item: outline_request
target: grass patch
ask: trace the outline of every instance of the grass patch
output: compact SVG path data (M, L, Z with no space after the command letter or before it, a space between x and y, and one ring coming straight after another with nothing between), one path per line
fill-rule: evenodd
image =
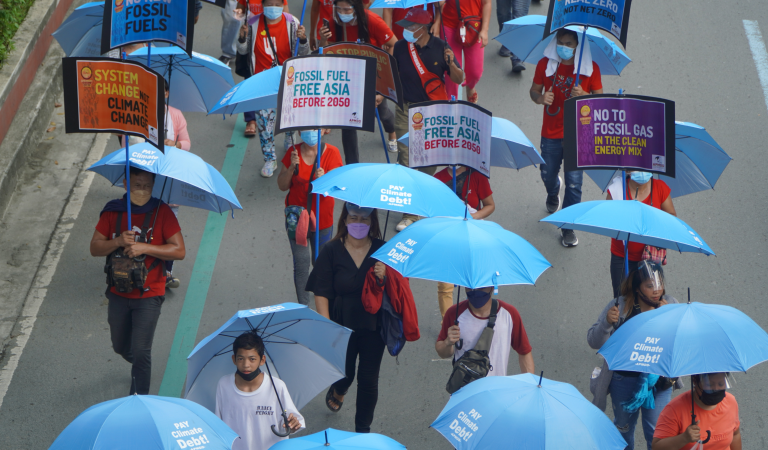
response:
M0 67L1 69L8 55L14 49L13 38L16 32L21 25L34 1L35 0L0 0Z

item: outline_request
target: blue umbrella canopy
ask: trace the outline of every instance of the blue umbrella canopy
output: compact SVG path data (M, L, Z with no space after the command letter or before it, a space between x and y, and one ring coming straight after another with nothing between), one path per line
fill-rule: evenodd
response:
M273 108L277 108L277 98L282 70L282 66L278 66L261 72L237 84L223 95L215 105L209 110L209 114L236 114L244 112Z
M57 41L68 57L97 57L101 55L101 40L104 11L104 1L86 3L75 9L52 35Z
M528 15L504 23L503 27L499 35L494 38L502 44L523 61L536 65L544 56L544 51L551 40L555 38L555 32L542 40L547 16L537 15ZM587 28L586 38L589 43L593 61L599 66L602 75L619 75L624 68L632 61L617 45L595 28ZM568 26L564 28L577 32L580 38L584 29L579 26Z
M227 180L214 168L195 154L165 145L165 154L148 143L141 143L129 147L130 161L131 166L156 174L153 195L167 203L199 208L220 213L230 210L242 208ZM105 177L114 185L120 183L125 177L126 154L125 149L120 149L101 159L88 169Z
M345 368L347 344L352 331L329 320L305 306L294 303L285 303L261 308L239 311L216 331L202 340L188 356L188 364L185 397L214 411L217 383L222 376L233 373L232 344L237 337L246 331L256 331L264 340L267 359L272 374L284 381L296 408L301 409L320 392L336 381L345 377Z
M214 414L198 404L184 399L147 395L133 395L93 405L83 412L60 434L51 446L49 450L96 450L133 449L177 450L181 448L204 448L208 450L229 450L238 435Z
M433 177L419 171L395 164L357 163L338 168L313 181L312 193L325 195L367 207L413 214L427 217L444 216L463 217L465 213L465 205L444 183Z
M151 68L161 74L169 82L170 88L168 101L170 105L183 111L192 111L207 112L214 107L221 97L235 85L231 68L218 60L207 55L195 52L190 56L183 50L175 46L166 47L152 48L150 54ZM128 59L139 62L146 66L148 47L138 49L129 55Z
M461 450L514 448L544 450L576 449L585 450L620 450L626 448L626 443L616 427L604 413L585 398L572 385L525 373L513 376L491 376L474 381L455 392L431 426L441 434L456 448Z
M713 251L693 229L680 219L659 209L634 200L601 200L578 203L563 209L541 220L565 229L579 230L611 237L618 240L626 240L682 252L702 253L706 255L714 255Z
M413 7L418 6L424 6L429 3L434 3L442 0L375 0L368 8L399 8L404 9Z
M444 282L471 288L506 285L535 284L538 277L552 265L526 240L491 221L444 217L422 219L409 226L387 242L372 257L383 262L399 272L404 276Z
M715 188L716 183L728 164L732 159L702 126L696 124L678 121L675 125L676 138L675 143L675 157L675 179L662 174L657 177L662 180L671 188L671 197L677 197ZM621 170L586 170L585 172L604 192L615 177L620 177Z
M374 433L355 433L328 428L326 430L313 434L281 441L270 448L270 450L405 450L405 446L386 436Z
M520 169L531 165L544 164L544 161L540 154L533 144L520 129L517 125L506 119L496 117L492 117L491 142L491 166L515 169ZM407 133L398 140L406 145L409 143L409 134Z
M669 304L636 316L622 325L597 352L605 358L610 369L649 373L673 378L687 375L724 372L745 372L755 365L768 360L768 334L746 314L730 306L694 302L685 304Z

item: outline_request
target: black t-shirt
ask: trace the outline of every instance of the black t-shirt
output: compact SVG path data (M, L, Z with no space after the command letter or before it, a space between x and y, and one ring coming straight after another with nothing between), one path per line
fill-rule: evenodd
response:
M377 261L370 256L384 245L385 241L378 239L373 239L372 244L365 259L359 269L341 240L333 240L326 244L318 257L310 274L305 290L328 299L330 318L334 321L353 330L376 330L377 324L376 315L370 314L365 311L361 300L364 283L367 274Z
M408 42L404 40L398 40L394 46L393 55L397 62L399 74L403 90L403 96L405 101L409 103L414 103L430 101L430 99L422 85L421 79L412 61L408 48ZM425 67L431 72L439 76L442 81L445 82L445 74L450 72L450 66L446 63L444 55L445 48L451 48L446 42L432 35L427 44L423 47L416 46L417 52ZM460 67L457 60L456 65Z

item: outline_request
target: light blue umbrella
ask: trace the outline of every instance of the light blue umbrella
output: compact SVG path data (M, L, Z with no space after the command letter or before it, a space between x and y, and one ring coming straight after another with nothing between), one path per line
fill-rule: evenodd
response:
M715 188L715 184L728 164L732 159L709 134L704 127L691 123L678 121L675 125L676 138L675 143L675 179L664 175L658 175L671 189L671 197L677 197ZM614 177L620 177L621 171L607 170L584 170L604 192Z
M619 327L598 352L605 358L610 369L649 373L673 378L693 374L728 372L745 372L755 365L768 360L768 334L746 314L730 306L694 303L669 304L636 316Z
M407 447L386 436L374 433L355 433L328 428L328 429L314 434L281 441L271 447L270 450L401 450Z
M147 395L133 395L108 401L92 406L83 412L63 430L48 450L97 450L136 449L177 450L181 448L204 448L208 450L229 450L238 435L214 414L196 403L184 399Z
M551 265L529 242L491 221L441 217L423 219L412 224L391 239L371 256L400 272L403 276L444 282L471 288L506 285L534 284L538 278Z
M591 450L623 450L627 445L616 427L606 415L585 398L571 385L526 373L513 376L491 376L474 381L453 394L448 402L431 426L441 434L458 450L508 448L532 450L555 450L568 449Z
M544 56L544 51L556 34L555 32L542 40L547 16L537 15L528 15L504 23L502 30L499 35L494 38L502 44L523 61L536 65ZM589 43L593 61L599 66L601 75L618 75L632 61L620 48L598 30L594 28L587 28L586 37ZM564 28L577 32L581 39L583 28L578 26L568 26Z
M354 203L361 206L412 214L429 217L442 216L464 217L465 205L442 181L419 171L395 164L357 163L340 167L313 181L312 193L327 196Z
M156 174L153 195L167 203L199 208L220 213L230 210L242 208L227 180L213 167L196 155L170 146L165 146L165 154L148 143L141 143L129 147L130 161L131 166ZM120 149L101 159L88 169L105 177L114 185L122 182L125 176L126 154L125 149Z
M203 54L193 52L191 57L181 48L175 46L152 48L150 55L151 64L150 68L158 72L168 81L170 88L168 101L170 105L183 111L190 111L207 112L214 107L221 97L235 85L230 67L219 60ZM148 48L143 47L128 55L128 59L139 62L146 65Z
M492 117L491 142L491 166L515 169L520 169L531 165L544 164L544 161L532 143L519 128L519 127L510 121L499 117ZM408 146L409 141L408 132L398 140Z
M434 3L442 0L375 0L369 8L396 8L405 9L417 6L424 6L429 3Z
M708 256L715 254L693 229L680 219L666 212L638 201L618 200L600 200L585 202L569 206L541 220L565 229L579 230L611 237L618 240L634 242L682 252L702 253Z
M209 114L236 114L244 112L275 108L277 107L277 98L282 70L282 66L277 66L261 72L237 84L223 95L215 105L209 110Z
M86 3L75 9L52 35L63 49L67 57L97 57L101 55L101 40L104 11L104 1Z
M189 355L185 393L185 397L213 410L215 406L216 388L220 377L233 373L235 369L232 359L232 345L236 337L247 331L257 331L264 340L270 373L285 382L296 408L301 409L320 392L336 381L345 377L346 350L351 330L337 324L306 307L295 303L284 303L266 307L240 311L213 333L201 341Z

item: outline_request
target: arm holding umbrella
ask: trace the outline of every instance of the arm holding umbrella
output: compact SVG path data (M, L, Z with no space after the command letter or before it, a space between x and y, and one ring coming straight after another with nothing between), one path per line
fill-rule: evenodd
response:
M616 330L619 320L620 314L620 310L618 306L618 299L614 300L612 299L600 314L597 320L588 331L587 336L587 341L591 348L596 349L600 349L610 337L612 333Z

